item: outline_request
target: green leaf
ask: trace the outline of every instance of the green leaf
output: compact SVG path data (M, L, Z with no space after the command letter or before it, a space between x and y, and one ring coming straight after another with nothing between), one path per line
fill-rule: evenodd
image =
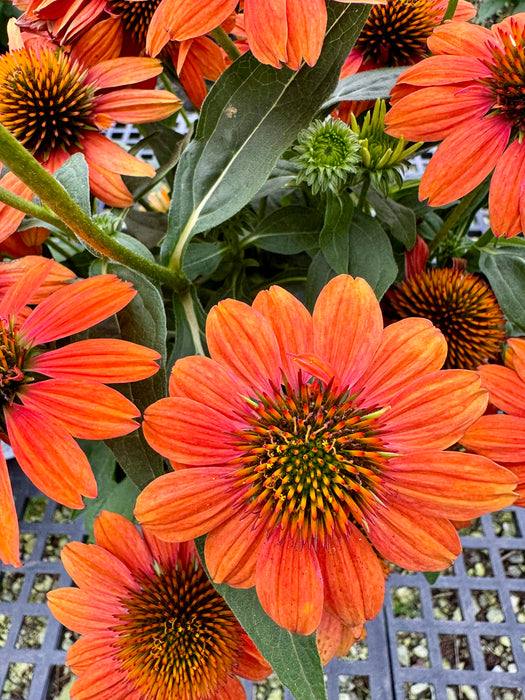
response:
M128 233L145 245L150 250L158 245L165 234L167 226L167 214L163 212L157 212L141 211L137 209L130 209L127 214L125 219L126 227Z
M101 441L87 441L81 440L79 442L89 461L96 478L99 496L95 499L90 499L82 513L87 530L92 536L94 521L103 509L118 513L131 520L133 519L133 511L136 499L140 491L127 476L119 481L116 476L116 460L110 449Z
M320 251L313 259L308 271L307 279L306 300L306 305L309 310L312 311L318 296L323 288L336 274L326 260L323 254Z
M220 263L225 251L225 246L219 242L211 243L199 241L192 241L189 246L185 255L183 269L185 274L189 280L193 280L200 275L210 276L217 268Z
M295 206L287 206L274 211L257 225L253 235L254 241L257 246L264 250L284 255L293 255L317 246L320 232L323 224L322 216L317 210L309 207Z
M368 6L329 3L327 33L322 54L314 67L305 66L296 72L284 67L280 70L260 63L249 53L242 56L228 68L214 85L205 101L198 125L196 139L185 151L177 168L170 212L168 232L161 250L162 262L166 265L172 257L176 263L180 260L187 243L192 236L219 224L234 215L259 191L274 167L279 157L292 142L301 129L307 127L333 89L341 67L358 35L369 12Z
M398 270L389 238L376 220L366 215L359 213L354 216L350 230L349 274L364 278L372 287L378 299L380 299L397 277Z
M177 360L183 357L196 354L196 350L191 331L183 304L179 295L175 294L173 297L173 310L175 330L175 339L168 362L167 368L169 372ZM201 343L205 348L206 341L204 329L205 325L206 315L197 296L195 288L191 288L190 292L194 310L199 326Z
M90 198L89 173L87 164L83 154L77 153L67 159L65 163L54 173L54 177L64 188L75 202L85 213L90 214Z
M432 585L436 582L442 572L437 571L439 572L423 572L423 574L428 583Z
M348 274L348 262L350 245L349 236L349 231L354 211L354 206L350 195L347 191L338 195L328 192L324 223L320 236L319 242L321 250L327 262L334 271L339 274Z
M224 584L216 584L212 583L219 594L224 598L242 626L264 657L270 664L282 683L289 688L295 700L326 700L326 693L322 668L317 650L315 633L309 636L293 634L278 626L263 610L254 588L246 589L237 589ZM204 542L206 538L202 537L195 541L201 560L204 564Z
M134 237L124 232L118 232L114 235L114 239L131 251L151 261L155 261L154 257L148 248L142 243Z
M325 103L323 104L323 108L329 108L343 101L374 100L380 98L388 98L391 89L399 76L407 67L396 67L394 68L382 68L363 72L348 76L340 80L335 90Z
M139 273L117 263L110 263L107 271L117 274L121 279L132 282L137 294L127 306L117 314L121 338L157 350L162 356L159 371L148 379L118 386L119 390L137 406L141 413L151 404L166 396L166 375L164 365L166 354L166 319L162 297L155 286ZM141 430L137 430L129 435L105 441L124 471L137 486L142 489L153 479L163 473L163 459L147 443Z
M368 193L368 201L373 208L377 218L392 235L400 241L410 251L415 244L416 238L416 217L414 211L398 202L384 196L371 187Z
M524 303L525 295L525 252L523 248L506 246L501 252L493 249L481 251L479 264L481 272L486 275L500 305L508 320L522 332L525 332L525 307Z

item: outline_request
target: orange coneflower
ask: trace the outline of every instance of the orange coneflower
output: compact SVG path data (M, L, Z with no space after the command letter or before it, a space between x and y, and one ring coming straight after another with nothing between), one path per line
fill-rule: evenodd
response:
M54 172L72 153L83 152L88 165L90 186L94 194L109 205L123 207L133 205L133 199L120 175L154 176L154 168L131 155L100 133L114 122L139 123L163 119L180 107L180 100L168 91L136 89L124 87L156 76L163 70L160 61L149 58L123 58L105 61L89 66L76 58L74 48L70 54L47 40L32 36L25 46L21 33L11 32L15 49L0 58L0 121L50 172ZM23 216L21 212L0 203L1 241L15 231ZM30 189L9 172L0 180L0 185L27 199L33 197Z
M104 439L125 435L139 427L135 420L140 414L135 405L105 384L134 381L149 377L157 371L158 352L132 343L116 339L87 339L47 351L44 345L87 329L122 309L136 295L129 284L112 275L103 275L62 285L29 311L27 304L33 304L49 273L55 269L54 262L41 259L40 264L30 264L26 272L0 297L0 438L10 444L20 466L38 488L53 499L73 508L83 508L82 496L96 497L96 483L87 459L73 438ZM7 563L18 565L18 525L5 461L0 450L0 558Z
M488 390L490 401L501 413L484 415L469 428L460 442L468 449L488 457L505 466L515 474L518 480L517 489L519 498L514 505L525 506L525 338L510 338L505 356L505 366L488 364L478 369L483 387Z
M432 158L421 180L419 196L435 206L448 204L470 192L493 171L489 195L489 211L492 230L496 236L513 237L524 229L524 201L522 192L525 181L524 103L525 79L525 13L520 13L494 25L491 29L467 23L446 24L435 30L428 43L433 55L405 71L400 77L391 94L393 107L387 116L387 133L413 140L443 141Z
M430 319L435 326L441 330L447 342L448 352L444 367L449 368L475 369L480 365L496 358L505 340L505 318L493 292L486 282L478 275L465 271L459 261L451 268L427 268L428 248L420 236L414 250L406 256L406 279L393 286L384 297L387 311L394 319L418 316ZM419 254L422 246L426 247L426 255ZM414 261L419 256L419 262Z
M440 331L425 319L405 319L384 329L379 304L368 283L342 274L329 282L319 296L312 316L294 296L277 286L259 294L251 306L227 299L211 310L206 325L211 358L189 357L177 361L170 379L170 396L152 405L145 411L144 434L152 447L171 460L176 470L153 481L138 498L135 513L139 521L165 540L180 541L206 534L206 562L213 580L239 587L255 586L263 608L280 626L307 635L319 626L324 608L346 625L354 628L377 615L384 598L383 557L410 570L439 570L447 567L460 552L460 541L448 518L463 519L513 502L514 476L483 457L446 451L484 411L488 400L475 372L440 369L446 357L446 343Z
M50 609L60 622L83 636L68 651L67 662L78 677L71 689L72 696L78 700L235 700L247 700L244 690L236 675L256 681L266 678L271 670L223 600L210 583L199 561L193 543L166 544L147 531L141 536L135 527L123 516L105 511L95 521L96 544L69 543L62 550L62 559L67 571L79 587L54 590L48 594Z

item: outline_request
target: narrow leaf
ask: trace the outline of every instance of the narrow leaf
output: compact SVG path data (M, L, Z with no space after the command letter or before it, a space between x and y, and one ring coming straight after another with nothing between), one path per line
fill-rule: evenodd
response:
M525 308L523 300L525 299L525 252L523 248L506 246L501 253L494 250L489 251L483 250L480 255L480 271L486 275L500 305L508 320L522 332L525 332Z
M348 274L348 261L350 245L349 232L354 210L354 206L350 195L347 191L338 195L328 192L324 223L319 242L321 250L327 262L334 271L339 274Z

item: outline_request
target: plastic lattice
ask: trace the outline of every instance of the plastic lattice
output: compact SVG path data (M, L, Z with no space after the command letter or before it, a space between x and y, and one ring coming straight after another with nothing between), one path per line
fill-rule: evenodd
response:
M355 645L346 659L336 659L325 667L328 700L524 700L525 664L525 509L512 508L486 516L474 522L462 537L464 555L431 586L422 575L394 570L388 581L383 611L367 628L367 639ZM86 539L82 518L72 519L70 511L44 497L24 476L13 461L9 464L21 527L21 548L24 565L20 570L0 565L0 687L2 700L63 700L69 696L60 693L72 677L65 665L66 648L74 641L74 635L63 628L50 614L45 602L45 593L53 588L72 584L59 559L60 548L68 541ZM275 678L260 684L245 684L249 700L292 700L292 695L281 687Z

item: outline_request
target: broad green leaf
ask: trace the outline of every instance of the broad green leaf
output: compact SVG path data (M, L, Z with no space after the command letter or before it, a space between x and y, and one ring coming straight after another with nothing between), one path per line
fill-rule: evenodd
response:
M283 684L289 688L295 700L325 700L326 696L323 673L316 644L315 633L309 636L293 634L278 626L264 611L257 597L255 588L245 589L237 589L224 584L213 584L220 595L224 598L242 626L264 657L268 661ZM205 538L201 537L196 542L201 560L204 563L204 544Z
M341 79L332 95L323 103L323 108L329 108L334 106L343 101L374 100L380 98L387 99L391 89L399 76L407 67L396 67L394 68L382 68L358 73Z
M322 216L316 209L298 206L288 206L276 210L258 224L253 235L253 242L262 249L284 255L292 255L312 248L318 245L319 234L323 225Z
M326 260L321 251L313 259L308 271L307 279L306 300L306 307L312 311L318 296L323 288L336 274Z
M321 250L327 262L334 271L339 274L348 274L349 240L349 231L354 211L354 206L350 194L345 191L338 196L328 191L324 223L320 236L319 242Z
M358 276L364 278L372 287L378 299L380 299L397 277L398 270L388 236L376 220L366 215L359 213L354 216L350 230L349 273L354 277Z
M503 311L510 322L522 332L525 332L525 307L524 303L525 295L525 253L523 248L506 246L501 252L493 249L481 251L479 264L481 272L485 274Z
M197 128L196 139L185 151L178 165L172 197L168 232L161 250L162 263L178 264L189 240L193 235L216 226L237 212L259 191L281 155L292 142L300 130L308 125L332 91L342 66L369 12L369 7L330 2L326 37L322 53L315 67L304 66L297 72L284 67L280 70L260 63L248 53L238 59L228 68L214 85L204 104Z
M128 233L145 245L150 250L159 244L166 232L167 224L167 214L163 212L151 212L141 211L137 209L130 209L125 218L126 226Z
M54 178L61 184L78 206L80 206L85 213L90 214L90 191L88 167L84 155L80 153L76 153L67 159L67 160L54 174Z
M391 234L393 236L403 243L403 244L410 251L415 244L416 238L416 216L412 209L407 207L402 204L384 196L371 187L368 194L368 200L375 212L377 218Z
M129 250L153 262L155 260L154 257L148 248L142 243L134 237L126 233L117 232L114 237L118 242Z
M139 273L119 264L111 263L107 270L116 274L122 279L132 282L137 294L134 298L117 316L121 337L126 340L155 349L162 355L159 372L147 379L119 386L119 390L137 406L141 413L151 404L167 395L165 367L166 347L166 319L162 298L156 287ZM143 488L154 478L163 473L163 459L147 443L141 430L137 430L129 435L105 441L124 471L139 488Z
M423 572L423 574L428 583L432 585L436 582L442 572Z
M217 268L225 251L225 246L218 242L213 243L198 241L192 241L188 247L184 260L183 270L189 280L193 280L200 275L211 275Z

